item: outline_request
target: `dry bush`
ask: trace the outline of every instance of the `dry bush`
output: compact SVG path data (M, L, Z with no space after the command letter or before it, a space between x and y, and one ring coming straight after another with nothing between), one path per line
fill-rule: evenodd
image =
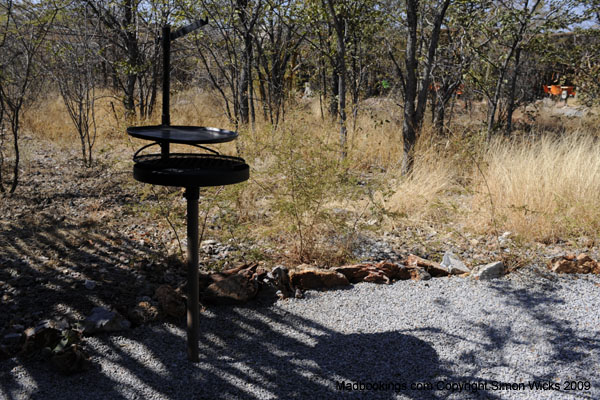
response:
M480 178L473 200L474 212L469 218L470 225L477 230L489 231L491 227L489 194L494 204L496 222L501 229L515 232L525 239L551 242L568 236L595 235L600 227L600 144L593 137L573 134L557 138L546 137L530 142L497 142L490 147L486 157L487 167L485 171L487 184Z

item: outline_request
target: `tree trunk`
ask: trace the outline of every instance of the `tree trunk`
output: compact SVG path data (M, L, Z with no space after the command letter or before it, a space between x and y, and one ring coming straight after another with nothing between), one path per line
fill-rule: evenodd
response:
M408 33L406 47L406 59L405 61L406 69L404 99L404 117L402 133L403 133L403 149L402 174L406 175L410 173L412 169L414 158L413 152L416 141L415 110L415 102L417 90L417 62L416 57L417 35L417 16L418 0L406 0Z
M434 121L434 125L436 132L440 135L444 135L444 127L445 113L446 103L443 98L441 99L437 99L435 106L435 110L434 112L435 116Z
M250 34L246 33L244 40L243 64L242 71L240 76L239 91L240 122L243 124L248 124L249 120L249 81L251 77L252 47L252 42Z
M9 193L14 193L18 184L19 176L19 171L20 155L18 137L19 127L19 123L20 105L17 105L13 111L12 119L11 124L11 128L13 135L13 145L15 156L12 181L10 186Z
M515 57L514 70L511 79L511 84L509 94L507 113L507 117L506 134L507 136L512 133L513 125L513 115L515 107L515 100L516 84L518 76L519 71L520 57L522 48L518 47L515 53Z
M338 101L339 89L339 76L336 65L332 65L332 74L330 78L331 90L330 104L329 108L329 112L332 117L336 117L338 113L338 105L339 99Z

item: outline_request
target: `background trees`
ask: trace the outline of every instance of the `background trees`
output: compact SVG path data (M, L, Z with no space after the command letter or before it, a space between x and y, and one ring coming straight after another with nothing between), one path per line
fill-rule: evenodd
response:
M174 44L175 88L196 87L216 93L221 99L224 112L236 127L243 127L261 119L276 127L286 115L286 109L305 91L319 97L322 118L329 114L337 123L341 159L348 153L348 119L357 120L361 101L372 96L395 96L402 112L402 154L397 155L406 174L412 169L414 147L428 114L437 133L447 133L452 115L448 110L458 97L485 101L486 119L481 124L489 139L500 130L509 135L513 129L512 116L518 106L540 97L543 66L562 64L581 88L581 98L590 104L598 100L598 43L599 3L595 0L512 0L508 1L436 0L314 0L306 2L275 0L116 0L30 1L0 0L0 121L3 133L0 160L4 166L0 171L6 178L8 161L13 166L18 163L18 136L20 115L35 86L51 85L61 93L80 139L83 160L91 165L92 157L95 100L98 91L119 98L128 118L152 119L157 101L161 72L159 36L163 24L178 26L206 16L210 25ZM18 182L18 167L11 172L15 180L11 188ZM574 28L583 19L589 23Z

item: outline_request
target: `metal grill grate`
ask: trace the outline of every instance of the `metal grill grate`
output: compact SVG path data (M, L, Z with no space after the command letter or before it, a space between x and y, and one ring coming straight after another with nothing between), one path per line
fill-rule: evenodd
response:
M219 186L242 182L249 178L249 167L242 158L229 156L210 154L182 153L171 153L168 158L164 158L159 154L140 155L135 158L134 173L134 178L139 181L147 183L169 186Z

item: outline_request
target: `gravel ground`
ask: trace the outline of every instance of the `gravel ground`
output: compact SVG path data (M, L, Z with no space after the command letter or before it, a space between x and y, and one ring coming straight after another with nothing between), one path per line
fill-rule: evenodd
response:
M201 362L196 365L185 362L185 332L182 327L166 324L137 328L122 336L98 336L86 339L86 348L92 356L93 369L67 378L49 370L45 364L10 359L0 364L0 397L8 399L109 398L147 399L334 398L377 398L424 399L428 398L547 399L600 398L600 276L556 276L533 266L497 280L480 282L465 278L439 278L422 282L402 281L389 286L361 283L351 289L322 292L308 291L305 299L293 299L244 307L215 307L202 313ZM372 384L364 390L340 391L336 384L343 381L348 385ZM547 390L530 390L529 382L546 383ZM564 390L570 381L589 390Z

